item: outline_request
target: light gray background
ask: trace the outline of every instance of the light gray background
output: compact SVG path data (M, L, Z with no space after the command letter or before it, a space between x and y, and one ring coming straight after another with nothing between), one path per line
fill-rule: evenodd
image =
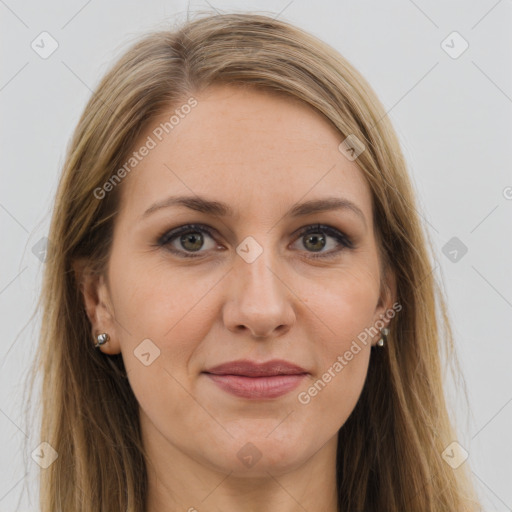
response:
M233 2L218 0L214 3L190 2L189 10L253 11L276 16L304 28L332 45L359 69L379 95L399 135L437 257L435 273L444 283L461 363L467 383L470 408L465 407L459 384L447 387L454 402L452 412L459 425L458 441L469 453L469 459L486 511L512 511L512 376L511 369L512 257L512 180L511 163L512 87L512 6L510 0L450 1L400 0L347 2L294 0ZM0 81L1 133L2 147L0 201L1 244L0 289L1 324L0 361L0 512L14 512L21 496L20 511L36 510L36 465L29 456L39 443L34 425L24 425L22 394L24 378L36 345L38 319L31 320L44 265L31 250L47 233L50 210L67 143L92 90L109 66L134 39L149 29L164 28L187 15L187 2L158 0L38 2L0 1L2 63ZM30 45L45 30L60 44L48 59L42 59ZM455 30L469 43L469 48L457 58L450 57L440 45ZM455 236L467 247L467 253L453 263L442 249ZM30 450L24 454L21 443L27 439ZM460 49L459 41L445 43ZM23 484L32 489L29 498Z

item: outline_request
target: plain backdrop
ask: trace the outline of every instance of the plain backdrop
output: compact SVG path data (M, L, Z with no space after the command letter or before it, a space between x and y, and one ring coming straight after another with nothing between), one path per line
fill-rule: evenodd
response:
M37 510L37 467L30 454L39 444L37 426L24 423L23 385L36 345L39 319L31 318L38 295L42 270L41 248L48 229L52 200L71 134L86 103L101 76L134 39L150 30L168 28L186 18L187 10L252 11L279 17L311 32L338 50L365 76L382 101L398 133L418 196L420 211L436 253L435 273L445 290L469 400L466 408L461 382L447 385L453 416L459 426L457 441L468 453L470 463L486 511L512 511L512 338L512 173L511 169L512 87L512 6L510 0L451 1L399 0L354 2L327 0L312 2L304 0L191 2L158 0L126 1L73 0L65 2L0 0L1 53L0 98L1 117L0 214L1 235L0 298L0 512ZM33 47L46 31L59 47L45 59Z

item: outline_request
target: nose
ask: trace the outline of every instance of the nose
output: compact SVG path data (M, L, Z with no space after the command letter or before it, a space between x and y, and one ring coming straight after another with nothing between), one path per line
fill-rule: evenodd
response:
M268 338L280 336L289 331L295 319L295 312L293 306L293 293L281 266L277 265L276 259L268 251L264 250L257 259L249 263L242 258L237 256L230 276L230 280L226 285L226 301L223 310L223 320L226 327L233 332L241 333L245 331L256 338Z

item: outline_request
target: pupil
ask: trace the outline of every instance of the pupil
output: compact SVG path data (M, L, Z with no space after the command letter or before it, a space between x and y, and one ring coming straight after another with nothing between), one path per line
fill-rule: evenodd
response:
M186 249L194 251L200 249L202 244L201 235L197 234L186 234L181 236L181 240L180 240L182 244ZM186 246L187 242L189 242L193 245L190 247Z
M325 239L324 235L309 235L307 239L306 245L311 240L313 241L313 245L319 241L320 239L321 243L321 246L316 248L314 247L311 248L315 251L321 250L325 245Z

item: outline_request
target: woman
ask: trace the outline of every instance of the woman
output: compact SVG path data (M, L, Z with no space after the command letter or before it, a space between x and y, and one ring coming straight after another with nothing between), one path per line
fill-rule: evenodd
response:
M175 31L153 33L134 45L105 76L90 100L73 137L57 194L42 299L44 312L38 368L43 378L42 438L58 455L41 473L41 510L169 512L178 510L295 511L473 511L479 508L444 400L439 351L450 357L453 343L442 296L434 280L428 249L405 164L395 133L372 89L352 66L329 46L284 22L258 15L231 14L199 17ZM447 463L455 448L460 464Z

